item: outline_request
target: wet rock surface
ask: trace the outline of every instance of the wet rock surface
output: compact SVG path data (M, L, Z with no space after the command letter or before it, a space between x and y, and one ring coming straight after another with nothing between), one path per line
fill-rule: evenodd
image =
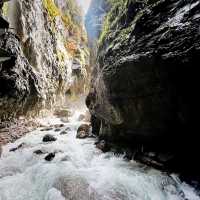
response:
M191 172L195 170L198 175L198 166L191 166L187 163L194 163L198 154L198 148L197 135L195 129L198 123L195 116L197 116L196 108L198 108L197 93L199 82L197 77L198 71L197 63L200 52L200 34L199 30L200 18L200 3L198 0L188 1L170 0L142 1L131 1L120 2L117 6L112 7L107 20L108 23L100 39L100 43L98 51L98 64L93 73L92 85L90 93L86 101L92 115L92 124L94 131L100 138L137 149L141 148L137 146L146 146L149 152L155 151L156 152L166 154L162 159L172 152L175 157L168 160L164 165L177 168L182 172L186 169ZM188 160L185 164L185 156ZM184 170L180 168L184 165ZM148 160L151 157L147 155ZM142 153L143 157L147 156Z
M83 124L78 128L76 138L83 139L89 137L90 133L90 129L91 129L90 125L86 124Z
M4 16L7 20L0 18L0 84L5 86L0 88L0 120L9 120L22 115L31 116L36 116L42 113L47 113L55 110L55 115L67 118L69 114L67 110L61 108L65 100L66 95L70 96L71 92L78 93L84 93L84 89L88 83L87 77L89 68L87 59L89 55L86 44L86 34L83 28L81 13L77 10L77 4L73 2L73 8L64 0L57 2L52 1L50 5L46 5L44 1L31 0L25 1L16 0L6 3L4 11ZM75 58L80 64L80 69L78 73L73 72ZM58 12L55 17L51 12L52 6ZM76 30L80 34L75 34L75 18L77 19ZM75 46L75 49L70 49L71 45ZM71 21L63 20L69 17ZM70 28L66 23L71 23ZM7 28L12 27L12 32ZM64 16L67 12L70 16ZM4 2L1 1L1 8ZM75 9L77 12L73 13ZM71 41L73 37L73 42Z
M1 102L0 107L0 120L8 120L9 118L13 118L17 116L25 114L29 111L37 108L35 107L36 103L41 103L41 92L40 87L41 81L38 73L34 70L25 57L22 50L21 44L17 36L9 32L7 32L0 36L0 47L9 53L10 59L0 64L0 84L4 87L0 87L0 98Z
M58 132L62 131L60 130L62 129L57 128L53 131Z
M60 135L65 135L69 133L66 131L62 131L61 130Z
M55 155L55 153L49 153L44 159L47 161L52 161L54 159Z
M50 134L46 134L43 138L42 141L45 142L52 142L57 140L57 138Z
M37 155L41 155L47 153L45 151L41 150L35 150L33 153Z
M19 144L17 147L12 148L8 151L13 152L14 152L22 148L27 144L24 143Z
M96 147L104 152L104 153L110 151L111 150L111 146L104 140L101 140L95 143Z

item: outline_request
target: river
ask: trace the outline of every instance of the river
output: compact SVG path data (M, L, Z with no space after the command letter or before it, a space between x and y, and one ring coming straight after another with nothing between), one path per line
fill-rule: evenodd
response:
M82 140L76 138L76 130L82 122L77 121L80 112L73 110L73 115L70 119L69 123L65 123L61 130L67 129L68 134L62 135L54 130L46 131L41 131L42 127L32 132L31 132L14 143L4 146L2 156L0 160L0 200L200 200L192 187L180 181L176 175L169 175L133 161L127 161L123 159L123 155L115 155L111 152L107 153L103 153L94 146L94 139L91 138ZM42 122L51 125L61 123L59 119L55 117L44 118ZM49 143L43 143L42 138L47 133L57 137L56 141ZM47 161L43 158L48 154L56 151L55 158L51 161ZM15 147L23 143L23 147L13 152L8 151ZM47 153L37 155L32 152L39 150Z

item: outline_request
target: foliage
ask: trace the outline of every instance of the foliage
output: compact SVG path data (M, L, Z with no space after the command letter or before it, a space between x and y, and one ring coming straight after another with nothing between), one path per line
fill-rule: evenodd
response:
M82 23L81 18L82 20L81 13L81 9L77 6L76 1L72 0L70 0L66 1L66 7L64 10L60 10L56 5L54 2L54 0L43 0L43 4L48 13L51 20L53 21L57 16L61 17L62 20L64 24L70 33L70 35L74 37L76 41L79 41L86 42L87 40L86 32L84 31L82 27Z
M8 2L5 2L3 5L2 9L2 13L5 18L8 14Z
M69 9L65 10L65 14L64 12L65 15L70 15L73 22L75 24L79 26L81 26L82 20L82 13L81 8L80 8L75 0L68 0L66 1L67 7Z
M59 9L57 7L54 2L54 0L43 0L43 4L46 9L48 12L48 13L52 20L57 16L61 15L61 13Z
M85 31L82 26L81 15L81 11L79 7L77 5L76 1L72 0L70 0L66 1L66 6L60 10L54 2L54 0L43 0L43 5L45 9L46 9L51 20L53 22L56 17L60 17L61 18L63 23L68 30L70 35L70 39L63 39L64 44L65 42L65 47L72 57L73 56L75 55L78 48L78 43L82 42L86 43L87 41L87 36ZM56 30L55 23L52 23L53 31L56 35Z
M124 12L124 6L126 5L127 1L128 0L108 0L108 2L111 8L109 12L105 18L102 31L99 39L99 44L103 44L102 43L104 40L107 34L111 31L112 31L112 27L118 19L120 15Z

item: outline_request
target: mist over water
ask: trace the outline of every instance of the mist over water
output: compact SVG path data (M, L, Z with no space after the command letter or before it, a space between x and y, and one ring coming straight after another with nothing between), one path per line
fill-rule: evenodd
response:
M133 161L128 162L123 159L123 155L117 156L110 152L105 154L94 147L94 139L86 139L84 140L76 139L76 130L82 122L78 122L77 120L82 111L74 111L69 123L65 123L65 127L61 129L71 128L67 135L61 135L53 130L46 132L42 132L40 128L15 142L4 147L2 157L0 161L0 200L187 200L198 200L200 199L195 193L194 189L184 183L181 183L176 175L169 176L163 173L140 164ZM57 141L45 144L41 140L46 133L56 136ZM61 123L59 119L54 117L49 117L41 121L43 124L50 125ZM56 152L55 158L50 162L44 160L44 157L50 152ZM22 148L14 152L9 152L10 149L17 146L22 143L26 144ZM33 152L37 150L41 150L47 153L43 155L35 155Z

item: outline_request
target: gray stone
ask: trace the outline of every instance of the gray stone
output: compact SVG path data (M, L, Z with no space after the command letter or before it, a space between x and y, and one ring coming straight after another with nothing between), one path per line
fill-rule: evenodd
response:
M48 134L43 137L43 142L52 142L58 140L52 135Z

